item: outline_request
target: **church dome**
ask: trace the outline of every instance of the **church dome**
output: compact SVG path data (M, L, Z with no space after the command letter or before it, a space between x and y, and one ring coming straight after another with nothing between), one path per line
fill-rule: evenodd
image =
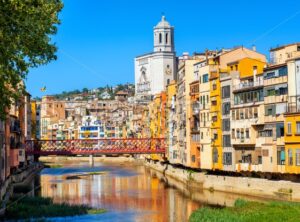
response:
M166 21L165 16L162 16L162 17L161 21L157 24L155 28L170 28L171 27L168 21Z

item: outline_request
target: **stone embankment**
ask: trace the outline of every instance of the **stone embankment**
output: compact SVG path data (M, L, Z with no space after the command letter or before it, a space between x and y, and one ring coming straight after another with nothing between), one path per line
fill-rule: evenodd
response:
M166 176L173 178L184 183L192 188L202 189L207 191L214 192L214 191L230 193L250 196L262 198L266 198L273 199L277 200L300 201L300 183L293 182L280 180L278 181L256 178L242 177L237 177L214 175L208 175L202 172L194 172L190 170L183 169L167 164L150 160L144 162L145 165L162 173Z
M34 176L43 168L43 165L39 163L34 163L11 175L7 178L2 186L1 185L0 192L0 197L2 201L1 203L0 210L0 215L4 215L5 211L6 204L13 193L13 191L14 187L26 184L30 181L31 181Z

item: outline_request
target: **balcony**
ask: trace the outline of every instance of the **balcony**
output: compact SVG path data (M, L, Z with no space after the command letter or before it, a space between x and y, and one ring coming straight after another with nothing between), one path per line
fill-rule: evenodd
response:
M254 172L262 171L262 164L258 164L244 163L239 163L237 164L236 165L236 169L238 172L241 171L256 171Z
M268 96L264 97L264 100L265 104L269 104L278 103L286 102L287 100L287 95L275 95L271 96Z
M138 83L137 86L137 91L138 93L142 93L150 91L150 81L146 81L142 83Z
M192 109L193 115L198 115L200 110L200 106L199 102L194 102L192 105Z
M288 98L287 108L286 113L300 113L300 96L292 96Z
M200 131L200 126L195 126L191 128L191 133L194 134L198 134Z
M262 80L260 81L250 82L246 82L238 84L233 86L233 92L244 91L250 90L251 89L255 89L263 87L264 83L264 81Z
M10 132L13 133L19 133L20 134L21 133L20 122L21 121L16 120L14 121L12 121L10 127Z
M266 79L264 79L264 86L273 85L277 84L286 83L288 81L288 77L286 76L281 76L279 77L272 78Z

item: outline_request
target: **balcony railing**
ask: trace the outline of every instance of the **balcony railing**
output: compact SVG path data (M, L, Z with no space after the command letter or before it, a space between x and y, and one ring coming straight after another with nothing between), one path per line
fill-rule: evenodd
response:
M288 98L288 100L286 110L287 113L296 113L300 112L300 95L296 96L292 96Z
M262 79L261 81L249 82L242 83L235 85L234 84L233 90L249 89L250 88L256 87L263 86L264 82Z

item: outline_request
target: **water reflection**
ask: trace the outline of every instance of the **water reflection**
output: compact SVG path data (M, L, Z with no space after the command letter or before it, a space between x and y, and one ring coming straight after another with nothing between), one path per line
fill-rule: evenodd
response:
M64 168L43 170L40 177L41 187L41 195L45 197L52 197L55 202L67 202L73 204L86 204L96 208L105 208L110 212L100 215L85 216L71 218L74 221L137 221L178 222L188 221L190 214L205 203L209 204L232 205L238 197L237 195L197 190L194 190L179 182L171 178L167 178L162 174L140 165L129 164L123 165L104 165L102 164L92 168L81 165L68 165ZM99 175L92 175L91 172L99 172ZM55 221L60 220L56 217ZM75 175L77 177L69 177Z

